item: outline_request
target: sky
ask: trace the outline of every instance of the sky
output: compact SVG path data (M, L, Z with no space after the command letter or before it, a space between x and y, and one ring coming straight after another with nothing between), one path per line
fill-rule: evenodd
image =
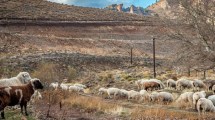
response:
M129 7L130 5L134 5L138 7L142 7L146 8L148 6L153 4L157 0L47 0L50 1L60 3L68 4L71 5L80 6L87 7L102 8L109 6L107 5L115 4L119 4L123 3L123 7Z

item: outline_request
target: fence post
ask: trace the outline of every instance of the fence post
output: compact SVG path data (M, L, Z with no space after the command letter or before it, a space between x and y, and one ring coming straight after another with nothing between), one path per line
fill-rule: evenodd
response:
M130 54L130 62L132 66L133 62L133 48L131 47L130 51L131 49Z
M153 73L154 78L156 78L156 65L155 61L156 63L155 58L155 38L153 38L153 71L154 75Z

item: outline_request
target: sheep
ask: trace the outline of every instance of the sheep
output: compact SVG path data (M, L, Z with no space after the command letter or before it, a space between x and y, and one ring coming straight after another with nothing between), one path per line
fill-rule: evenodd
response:
M153 102L157 101L158 99L158 94L160 93L156 92L152 92L149 96L150 101Z
M77 86L72 85L74 86L69 86L68 90L71 91L80 92L84 92L84 88Z
M101 95L105 93L107 93L107 89L102 87L100 88L99 88L98 92L99 90L98 95L102 94Z
M148 82L143 83L143 89L148 91L149 90L159 89L160 88L160 84L156 82L152 81Z
M181 105L185 103L189 103L191 106L193 101L193 96L194 92L185 92L181 94L176 101L177 104L178 102L180 106Z
M108 89L104 88L100 88L99 90L99 94L107 93L109 98L113 98L111 96L112 94L115 100L116 95L121 95L122 94L120 89L116 88L106 88Z
M72 86L77 86L82 88L85 89L87 87L85 85L78 83L76 83Z
M203 82L206 86L207 87L207 91L212 90L213 85L215 85L215 80L204 80Z
M162 92L158 93L158 97L157 95L158 102L166 103L169 104L167 103L173 102L174 97L173 96L171 93L167 92Z
M201 109L204 114L206 111L215 112L215 107L212 102L211 100L204 98L200 98L197 103L197 109L200 116L201 111Z
M212 88L213 94L215 94L215 86L214 84Z
M69 85L62 83L61 82L60 87L62 90L68 90L69 89Z
M212 96L208 96L208 99L212 101L212 102L215 107L215 95L210 95Z
M124 89L120 89L121 97L128 97L128 91Z
M42 97L41 93L37 90L36 89L34 93L31 97L31 103L33 103L37 100L38 100L42 99Z
M0 81L0 85L3 86L13 86L20 85L28 83L31 79L31 78L28 72L21 72L15 77L5 79L1 79Z
M53 82L55 83L51 83L49 86L49 87L55 89L53 90L57 90L59 86L59 83L57 82Z
M146 79L141 79L136 81L135 80L135 84L138 88L139 89L143 88L142 87L142 85L143 83L149 81Z
M4 108L7 106L11 106L18 105L18 103L21 107L21 112L23 115L23 105L25 110L25 113L26 117L28 115L27 110L27 104L30 100L32 95L34 94L35 90L39 89L43 89L43 86L40 80L36 78L33 79L31 79L29 83L24 85L16 86L14 86L0 87L0 106L1 116L4 120Z
M132 90L128 91L128 100L132 99L136 99L136 100L140 98L140 93L136 91Z
M142 90L138 93L140 93L141 101L144 100L144 101L148 100L149 102L149 94L146 90Z
M193 89L199 90L202 89L206 88L206 85L202 82L204 81L198 80L194 80L193 83Z
M196 109L197 107L196 104L197 106L197 101L201 98L205 98L206 96L206 92L205 91L201 91L199 92L195 92L193 95L193 103Z
M148 81L158 82L156 83L160 84L160 89L164 89L165 87L165 86L160 80L156 79L151 79Z
M172 80L174 79L171 79L167 80L167 87L170 88L176 89L176 81Z
M110 99L111 98L112 98L111 96L112 94L115 100L116 95L121 95L121 93L120 89L116 88L109 88L107 89L107 93Z
M189 89L193 87L192 81L184 79L180 79L176 81L176 89L178 90L182 90L182 88L185 89L185 88Z

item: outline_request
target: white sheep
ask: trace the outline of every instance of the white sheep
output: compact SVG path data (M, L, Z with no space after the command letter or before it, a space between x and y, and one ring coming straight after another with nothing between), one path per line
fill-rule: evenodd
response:
M131 90L129 91L128 92L128 100L133 99L138 100L140 97L140 93L136 91L132 90Z
M172 80L174 79L171 79L167 80L167 87L170 88L176 89L176 81Z
M26 83L30 82L31 78L28 72L21 72L15 77L5 79L1 79L0 81L0 85L3 86L16 86L24 84L28 84Z
M153 92L152 92L149 96L151 102L154 102L158 100L158 95L159 93L155 91Z
M206 96L206 92L205 91L201 91L199 92L195 92L193 95L193 104L195 107L196 109L197 101L201 98L205 98Z
M212 95L207 97L209 98L207 99L211 100L215 107L215 95Z
M146 90L142 90L138 93L140 93L141 101L143 100L146 101L148 100L149 102L149 94Z
M87 87L85 85L78 83L76 83L72 86L77 86L82 88L85 89Z
M128 97L128 91L124 89L120 89L121 97Z
M107 93L107 89L102 87L100 89L99 87L98 94L99 95L104 95L102 94Z
M180 79L176 81L176 88L177 90L181 90L187 88L189 89L193 87L192 81L184 79Z
M72 85L74 86L69 86L68 89L71 93L71 91L80 92L84 92L84 88L77 86L76 86Z
M197 108L199 115L201 113L201 109L204 114L206 111L215 112L215 107L212 102L212 101L205 98L200 98L197 103Z
M111 98L112 98L111 96L112 94L115 100L116 96L117 95L121 95L121 93L120 89L116 88L109 88L107 89L107 93L110 99Z
M215 86L214 84L212 88L213 94L215 94Z
M69 85L62 83L61 82L60 87L62 90L68 90L69 89Z
M174 98L172 94L168 92L162 92L158 93L158 94L157 98L158 96L157 100L158 98L158 102L167 103L173 102Z
M206 88L206 85L202 82L204 81L198 80L194 80L193 83L193 88L194 90L198 90Z
M178 102L180 106L181 105L185 103L189 103L191 106L193 101L193 96L194 92L185 92L181 94L176 101L177 104Z
M57 82L53 82L55 83L51 83L49 86L49 87L55 89L53 90L57 90L59 85L59 83Z
M33 103L37 100L38 100L42 99L42 97L41 93L37 90L36 89L34 93L31 97L31 103Z
M142 89L142 84L143 86L144 82L148 82L148 79L141 79L136 81L135 80L135 85L139 88L137 89Z

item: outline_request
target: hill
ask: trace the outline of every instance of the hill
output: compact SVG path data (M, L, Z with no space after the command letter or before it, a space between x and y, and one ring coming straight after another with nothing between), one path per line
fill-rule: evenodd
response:
M0 19L11 19L15 18L24 19L33 19L58 20L79 21L140 21L144 20L144 17L135 14L121 13L108 10L99 9L95 8L89 8L73 6L55 3L47 1L41 0L33 0L35 1L29 0L15 0L17 1L9 0L5 0L1 3L0 12L1 10Z

